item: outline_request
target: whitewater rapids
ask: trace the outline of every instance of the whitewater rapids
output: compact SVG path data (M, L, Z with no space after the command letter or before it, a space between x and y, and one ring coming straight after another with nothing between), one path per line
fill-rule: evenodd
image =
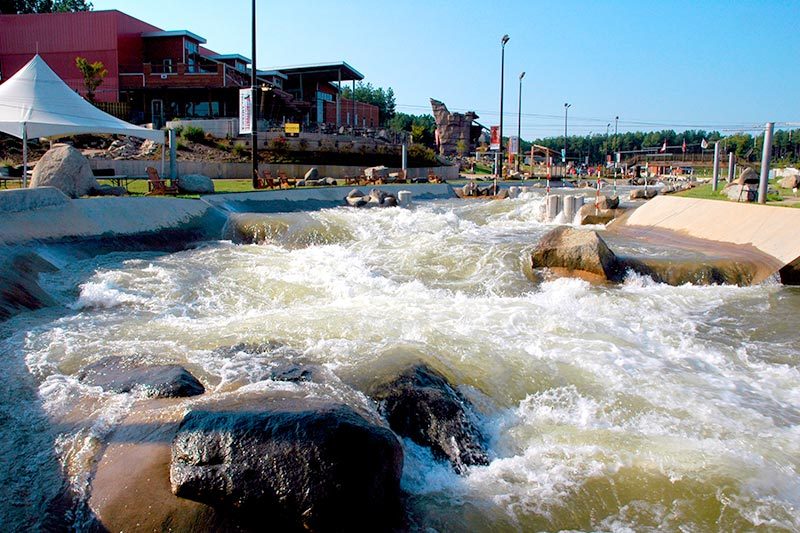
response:
M535 243L551 227L540 221L541 197L527 195L517 200L466 203L452 200L420 203L412 209L328 209L317 212L245 216L259 243L241 245L230 228L223 239L181 253L117 253L86 259L52 256L64 269L42 276L42 285L61 305L21 315L0 325L0 484L7 496L0 504L0 522L21 528L47 527L42 511L57 513L62 472L79 499L87 497L100 443L133 406L136 395L105 393L74 378L81 367L110 355L135 357L146 363L179 363L193 372L212 394L248 385L264 376L265 359L245 356L218 357L215 349L240 343L277 342L328 368L344 383L359 390L419 359L447 372L479 409L484 430L490 437L491 462L461 477L407 440L403 482L413 528L443 531L651 531L800 531L800 381L797 322L800 311L800 290L772 284L744 288L725 286L665 286L631 275L622 286L597 286L574 278L532 282L527 263ZM77 512L70 519L79 530L86 517Z

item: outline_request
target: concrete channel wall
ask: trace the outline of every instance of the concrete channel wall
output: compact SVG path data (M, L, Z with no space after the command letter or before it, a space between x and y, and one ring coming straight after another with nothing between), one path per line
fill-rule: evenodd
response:
M800 209L670 196L657 196L637 209L628 217L616 223L631 227L649 227L672 231L695 238L741 245L749 245L777 259L783 265L796 264L800 258L800 240L797 235L800 224Z
M228 178L245 179L250 177L252 167L250 163L222 163L199 161L178 161L178 175L195 174L201 174L214 179L224 179ZM285 172L290 177L302 178L311 167L317 168L321 177L330 177L338 179L363 175L365 167L357 166L326 165L290 164L275 164L263 163L259 165L259 170L269 170L276 178L280 172ZM90 159L90 164L93 169L113 169L117 175L136 176L146 177L145 167L152 166L160 170L161 162L152 160L124 160ZM408 168L408 177L425 177L431 172L447 180L459 179L458 166L440 166L436 167ZM391 173L400 169L390 169Z

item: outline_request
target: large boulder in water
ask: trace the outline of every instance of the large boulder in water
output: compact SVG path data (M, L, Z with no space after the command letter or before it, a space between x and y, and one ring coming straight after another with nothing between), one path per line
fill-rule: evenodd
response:
M609 248L597 232L578 230L567 226L563 226L555 229L543 237L532 253L532 268L547 268L566 271L568 273L588 274L591 278L618 281L624 277L625 269L624 265Z
M92 172L88 159L77 149L69 145L59 144L47 151L35 166L31 182L31 187L43 187L48 186L60 189L63 193L72 198L78 198L88 194L100 186Z
M206 194L215 193L214 184L212 179L206 176L198 174L191 174L187 175L181 176L177 179L178 188L180 192L190 194Z
M88 384L101 387L105 391L124 393L139 391L152 398L162 398L187 397L203 394L205 390L202 384L190 373L183 367L179 365L163 365L139 366L130 363L121 357L113 356L107 357L87 366L78 374L78 378Z
M287 401L274 410L196 410L186 414L173 441L170 475L174 495L210 505L220 511L233 515L246 524L270 525L278 530L345 531L359 524L369 524L371 529L382 530L396 517L399 509L400 479L403 463L402 447L396 436L386 428L372 424L347 405L334 403L315 406L306 401Z
M488 456L485 447L485 439L475 421L471 403L448 383L444 377L425 365L415 365L389 383L378 388L372 397L380 403L380 409L393 431L423 446L429 447L436 458L449 461L457 472L464 473L469 465L488 465Z

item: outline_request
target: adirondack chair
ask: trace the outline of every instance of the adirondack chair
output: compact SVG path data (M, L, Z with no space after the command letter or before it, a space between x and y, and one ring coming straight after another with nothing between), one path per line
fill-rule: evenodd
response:
M257 189L274 189L278 187L276 184L274 179L271 174L271 171L265 169L259 176L258 172L256 176Z
M153 167L147 167L146 171L148 178L148 191L147 195L177 195L179 191L178 192L177 180L172 180L171 184L167 186L167 180L160 178L157 170Z
M281 171L279 174L279 182L281 188L291 188L296 187L297 180L293 178L288 178L285 172Z

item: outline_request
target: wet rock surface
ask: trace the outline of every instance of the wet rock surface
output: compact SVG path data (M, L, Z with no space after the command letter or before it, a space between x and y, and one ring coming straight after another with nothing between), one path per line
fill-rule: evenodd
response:
M380 403L380 410L387 420L392 430L422 446L430 447L435 458L449 461L457 472L464 473L468 466L489 464L485 443L485 438L477 426L471 403L461 394L441 375L427 366L421 364L411 367L389 383L378 387L372 397Z
M221 512L236 514L237 521L245 525L266 524L284 530L340 531L367 525L373 530L389 530L399 515L400 478L403 462L402 447L396 436L386 428L370 423L348 405L329 402L318 405L304 401L286 401L264 410L195 410L186 414L172 443L170 477L173 494L206 504Z
M204 386L190 373L183 367L179 365L169 365L137 366L120 357L113 356L104 358L86 367L79 373L78 378L88 384L100 387L107 391L119 393L126 393L134 391L142 391L147 397L156 398L173 398L195 396L205 393Z
M611 281L621 281L625 274L625 265L621 263L602 238L595 231L583 231L565 226L557 228L545 235L533 251L531 260L533 268L547 268L565 270L568 274L577 273L583 273Z

